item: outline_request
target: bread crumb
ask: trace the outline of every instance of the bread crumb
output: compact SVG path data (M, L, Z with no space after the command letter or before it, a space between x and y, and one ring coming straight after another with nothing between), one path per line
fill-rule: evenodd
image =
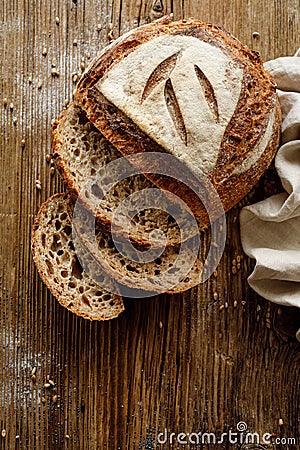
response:
M53 67L51 70L51 74L54 78L55 76L58 77L60 76L60 71Z

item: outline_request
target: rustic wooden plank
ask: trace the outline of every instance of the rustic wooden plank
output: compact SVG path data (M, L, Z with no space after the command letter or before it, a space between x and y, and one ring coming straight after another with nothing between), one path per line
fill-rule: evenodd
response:
M266 0L205 1L177 0L76 0L50 2L14 0L0 3L1 43L1 96L8 99L7 107L1 106L1 151L0 170L1 232L0 249L2 268L0 281L1 289L1 402L0 426L7 434L1 438L1 449L141 449L155 448L157 434L166 428L171 432L226 431L243 419L252 431L280 433L278 418L284 421L283 434L293 437L299 434L298 414L299 410L299 348L292 336L299 317L295 310L280 309L259 298L248 288L246 280L253 264L245 257L237 274L232 274L232 260L242 253L239 239L238 214L241 204L228 215L229 230L226 249L216 277L188 293L143 300L126 300L126 311L119 319L103 324L89 323L65 311L43 286L32 263L30 252L30 235L33 218L43 200L62 189L58 176L51 177L45 157L50 150L50 122L63 108L65 100L70 100L75 86L71 77L112 37L166 13L174 12L175 18L192 16L222 24L266 59L294 53L299 43L299 0L283 0L272 5ZM261 183L249 201L259 197L267 186ZM60 73L58 77L50 75L52 59ZM46 389L47 375L55 382L55 386ZM35 179L41 180L42 190L38 191L35 186ZM260 32L260 39L253 39L252 31ZM36 366L36 383L30 376ZM219 309L228 302L228 308Z

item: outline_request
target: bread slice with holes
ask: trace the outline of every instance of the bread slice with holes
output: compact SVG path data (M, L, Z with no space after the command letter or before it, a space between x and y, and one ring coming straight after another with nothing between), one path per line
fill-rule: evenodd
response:
M204 174L216 190L226 212L250 191L269 165L275 154L279 143L281 119L275 84L269 73L265 71L260 56L249 49L221 27L192 19L173 22L166 18L161 21L137 28L119 38L100 53L91 63L79 82L75 96L76 103L86 111L88 117L110 142L124 155L147 152L166 152L180 159L195 177ZM175 193L185 201L203 226L209 224L209 218L202 202L191 189L176 180L155 174L154 170L146 176L160 187ZM210 207L212 220L223 213L218 203L212 200ZM152 166L144 165L144 173ZM209 182L206 187L207 191L211 190Z
M79 316L92 320L106 320L116 318L124 309L124 304L121 296L103 290L98 283L103 283L102 277L95 275L93 279L84 272L77 258L72 240L72 227L70 218L67 212L66 205L68 194L56 194L43 203L35 220L32 235L32 251L34 262L43 281L62 306ZM84 253L87 266L93 272L94 259L81 247L80 253ZM109 278L104 281L109 285Z
M129 243L123 239L121 235L113 235L105 231L101 222L94 219L93 215L87 210L81 201L76 202L75 209L73 200L69 197L68 208L69 213L72 218L76 248L78 243L98 262L97 273L106 273L123 296L132 297L143 297L163 293L180 293L192 288L200 283L203 267L201 260L206 255L199 255L199 244L198 237L193 238L177 246L170 246L163 249L153 247L149 249ZM84 262L85 254L79 254L79 259ZM143 259L147 251L147 259Z
M84 196L88 180L107 165L122 157L121 153L104 137L86 117L86 113L78 106L71 104L61 115L53 126L53 157L61 175L70 192L76 197L82 194ZM128 211L133 217L129 231L130 239L140 245L150 245L161 246L161 241L155 238L155 234L150 232L158 229L166 235L167 245L176 245L186 238L193 236L188 217L183 207L176 208L176 214L181 217L181 227L184 231L184 236L182 236L178 225L174 218L163 209L168 198L163 190L155 190L155 202L158 209L152 208L144 209L142 199L134 204ZM96 197L96 202L92 205L92 191L86 201L96 216L108 229L113 220L113 215L116 210L129 195L136 194L147 189L156 188L143 174L137 174L118 182L100 202ZM121 213L115 216L114 221L115 231L124 234L123 224L124 218Z

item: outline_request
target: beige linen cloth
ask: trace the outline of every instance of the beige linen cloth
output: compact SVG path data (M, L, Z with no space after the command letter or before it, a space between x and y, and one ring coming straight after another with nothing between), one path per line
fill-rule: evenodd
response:
M265 67L273 76L278 86L278 93L283 117L282 130L282 144L275 158L275 166L286 192L271 197L265 200L242 209L240 216L241 242L245 253L256 260L255 269L248 279L250 286L262 297L279 304L300 307L300 48L294 57L282 57L265 63ZM296 336L300 342L300 328Z

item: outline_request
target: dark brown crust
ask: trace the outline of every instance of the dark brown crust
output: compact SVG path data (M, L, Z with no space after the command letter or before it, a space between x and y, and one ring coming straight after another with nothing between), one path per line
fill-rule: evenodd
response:
M105 320L109 320L118 317L121 312L125 310L122 298L120 295L120 310L119 312L106 319L99 317L92 317L83 313L83 312L78 311L75 307L71 307L66 304L62 298L54 283L51 283L51 281L47 275L43 270L39 262L39 258L36 251L36 232L39 227L41 222L41 218L45 209L47 209L50 202L57 198L63 198L67 202L70 196L66 193L57 193L48 199L42 204L33 224L32 232L31 249L34 261L40 276L42 280L50 291L56 298L60 304L71 312L83 318L91 321L98 320L98 321Z
M95 84L107 73L111 66L117 63L140 45L162 34L177 34L194 36L220 48L244 69L243 89L235 113L227 127L220 150L219 156L214 170L209 176L223 203L226 212L248 193L262 175L272 160L279 145L280 125L280 117L278 104L272 139L258 162L249 171L237 176L230 176L237 163L241 164L248 156L265 131L271 113L277 101L275 85L269 74L264 70L260 56L255 52L250 50L221 27L191 19L186 21L152 24L139 28L109 48L96 59L79 83L75 98L76 102L85 109L89 118L113 145L124 155L149 151L161 152L165 151L161 146L140 130L138 126L112 104L96 89ZM208 225L208 217L201 202L191 194L191 190L176 181L147 174L148 178L160 187L172 191L187 203L203 228Z

